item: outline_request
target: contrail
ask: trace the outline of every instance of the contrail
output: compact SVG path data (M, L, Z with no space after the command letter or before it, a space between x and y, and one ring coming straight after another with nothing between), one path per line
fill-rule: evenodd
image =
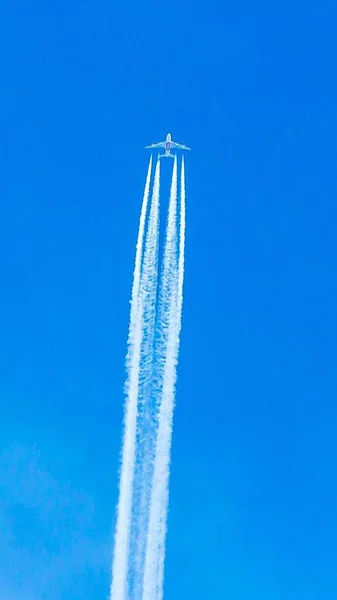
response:
M184 275L185 265L185 241L186 219L186 208L185 175L184 157L182 157L181 168L181 187L180 210L180 222L179 245L178 279L177 302L177 352L179 352L180 336L182 320L183 294Z
M177 264L177 229L176 225L177 209L177 164L175 159L173 171L162 276L159 325L161 334L156 355L162 380L162 393L160 398L158 427L148 531L143 590L143 600L161 600L163 596L163 581L168 495L169 471L172 431L176 374L176 369L179 347L179 339L181 324L182 297L184 268L185 220L185 181L184 166L182 162L181 185L181 203L179 249L179 260Z
M185 174L184 157L182 157L181 168L180 209L179 254L178 262L176 306L173 310L172 319L175 317L175 323L172 327L172 356L167 355L167 377L164 383L163 404L166 391L167 413L164 408L162 418L167 421L163 426L167 433L166 446L166 471L163 478L163 487L165 490L163 494L162 515L160 522L160 532L157 581L157 600L162 600L163 596L165 551L165 546L167 527L167 517L169 497L169 478L170 458L172 435L175 392L175 387L177 376L176 371L178 360L182 319L183 295L184 274L185 260L185 240L186 218L185 193ZM160 440L160 431L157 436Z
M158 159L156 167L151 205L143 259L140 292L143 307L142 324L142 336L139 379L136 460L134 476L131 539L129 557L129 579L130 583L129 598L137 600L141 597L141 590L145 556L146 533L153 466L152 461L155 428L152 417L151 396L153 377L153 361L158 275L159 216L160 167L160 163Z
M152 167L152 155L149 163L144 192L138 233L131 299L130 318L128 340L128 349L126 358L127 378L125 389L126 396L124 416L124 430L120 479L119 499L117 510L117 520L115 534L114 557L112 571L112 581L110 593L111 600L126 600L126 594L130 529L132 501L132 489L134 473L135 457L137 410L138 386L141 339L141 316L142 308L139 301L139 292L141 269L141 261L143 250L143 243Z
M185 233L185 171L183 158L181 163L180 184L180 204L179 227L177 223L178 177L177 160L175 156L173 169L161 271L158 282L159 230L160 162L156 163L150 208L149 203L152 163L150 158L145 186L137 241L133 283L132 287L128 347L126 360L127 372L122 459L110 596L110 600L162 600L168 503L169 496L168 492L177 359L178 359L183 295Z

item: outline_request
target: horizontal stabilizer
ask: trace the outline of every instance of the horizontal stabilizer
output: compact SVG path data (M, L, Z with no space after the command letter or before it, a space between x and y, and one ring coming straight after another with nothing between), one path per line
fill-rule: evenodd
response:
M160 158L164 157L168 157L175 158L175 155L170 153L166 154L164 154L157 156Z

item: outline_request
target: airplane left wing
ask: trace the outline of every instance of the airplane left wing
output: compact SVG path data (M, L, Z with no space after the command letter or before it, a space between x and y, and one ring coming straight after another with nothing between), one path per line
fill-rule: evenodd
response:
M165 147L165 142L160 142L158 143L152 144L148 146L144 147L147 148L148 150L148 148Z

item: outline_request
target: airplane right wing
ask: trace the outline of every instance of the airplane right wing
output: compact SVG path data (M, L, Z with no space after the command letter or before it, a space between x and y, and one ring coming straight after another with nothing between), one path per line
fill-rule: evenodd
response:
M192 149L184 145L171 141L171 146L174 148L178 148L186 150L190 150Z
M161 142L153 144L152 144L148 146L144 147L148 149L150 148L163 147L165 147L165 142Z

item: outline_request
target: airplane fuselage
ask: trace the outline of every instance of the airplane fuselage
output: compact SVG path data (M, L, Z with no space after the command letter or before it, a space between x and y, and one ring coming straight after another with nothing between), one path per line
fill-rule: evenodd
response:
M166 137L165 150L166 155L168 155L170 154L171 146L171 135L169 132Z

